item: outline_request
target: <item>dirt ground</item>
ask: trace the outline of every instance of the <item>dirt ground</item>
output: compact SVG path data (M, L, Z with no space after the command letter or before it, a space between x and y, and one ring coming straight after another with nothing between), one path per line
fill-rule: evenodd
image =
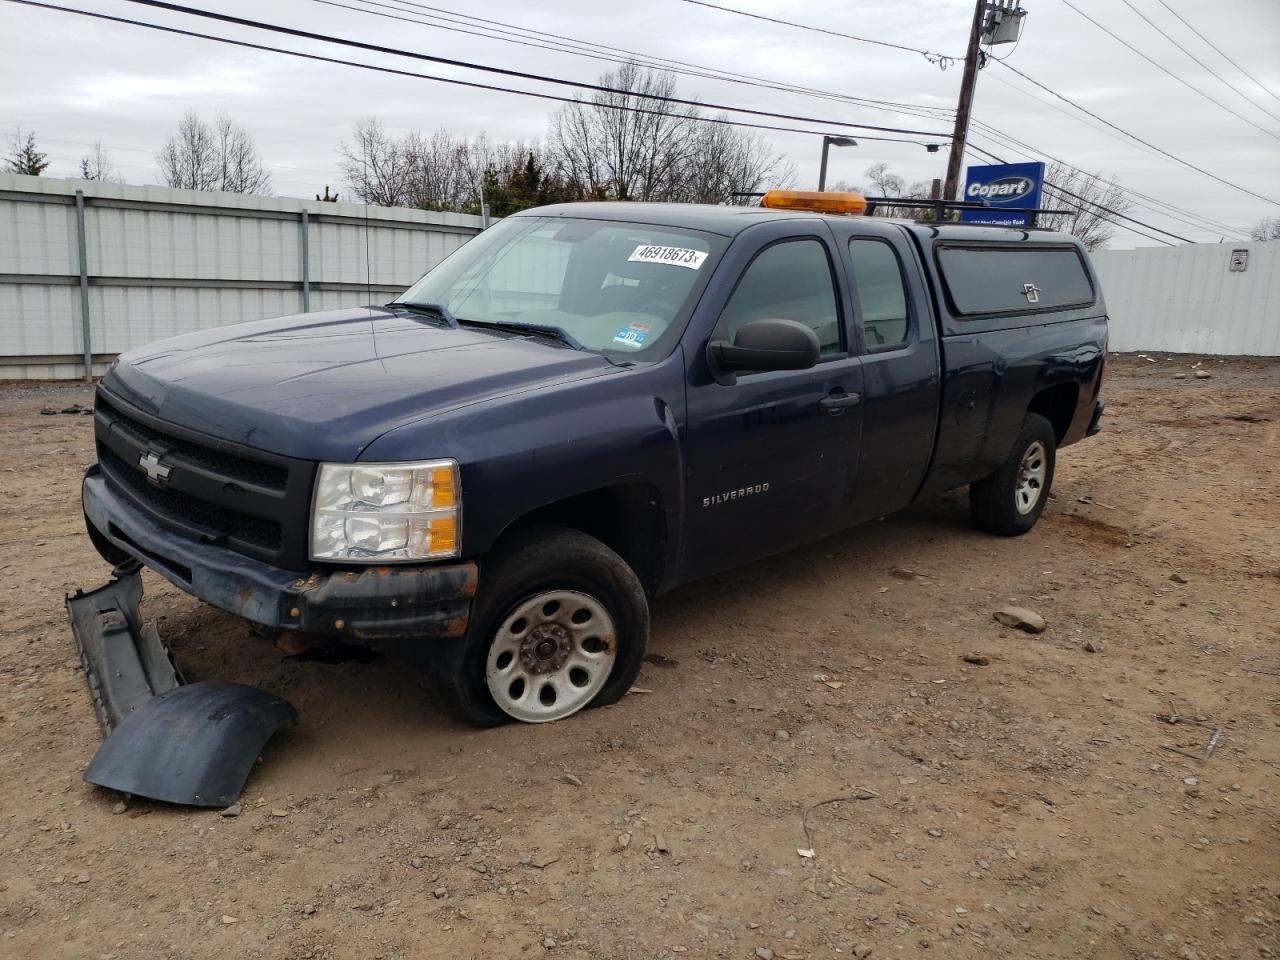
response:
M301 712L301 725L274 738L248 783L238 818L133 800L84 784L80 775L101 742L63 608L64 593L104 582L107 571L83 535L77 481L92 456L90 416L40 416L42 406L91 401L88 388L68 384L0 387L0 958L82 958L831 958L1280 958L1280 361L1204 361L1211 379L1174 379L1194 358L1113 359L1104 434L1062 453L1053 502L1031 535L1006 541L974 532L958 494L657 600L649 659L636 690L619 704L556 724L477 731L455 726L433 708L415 675L393 662L327 664L286 659L234 618L200 605L148 573L144 615L156 619L188 677L240 680L287 696ZM1011 603L1033 608L1049 622L1034 636L997 624L992 611ZM1162 748L1204 749L1210 728L1158 720L1172 710L1223 730L1207 763Z

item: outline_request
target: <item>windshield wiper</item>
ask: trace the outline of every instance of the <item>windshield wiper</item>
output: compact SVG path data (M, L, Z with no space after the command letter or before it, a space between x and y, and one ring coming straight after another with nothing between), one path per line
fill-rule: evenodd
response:
M404 301L393 301L391 305L403 307L412 311L422 313L434 313L441 317L450 328L455 329L459 328L459 321L444 304L435 303Z
M584 345L563 328L557 326L528 323L517 321L485 321L468 319L461 322L469 326L477 326L493 328L515 333L526 333L549 339L555 339L576 350L585 351Z

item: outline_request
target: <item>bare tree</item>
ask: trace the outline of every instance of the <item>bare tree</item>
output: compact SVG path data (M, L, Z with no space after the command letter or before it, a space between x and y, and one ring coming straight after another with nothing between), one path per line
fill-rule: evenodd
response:
M364 202L388 206L402 206L445 211L479 212L483 193L501 193L504 210L523 209L539 197L563 199L559 182L548 179L544 171L549 165L541 144L490 140L484 132L471 138L440 130L427 134L411 131L399 136L389 133L376 117L357 122L350 142L338 145L344 179L353 195Z
M407 206L410 193L410 184L413 172L413 158L405 145L389 135L378 118L372 117L357 122L353 129L351 145L344 141L339 143L340 164L344 180L353 195L362 202L384 206Z
M690 161L686 165L680 188L671 199L700 203L723 203L742 204L755 202L752 198L745 195L766 189L788 186L795 181L795 166L772 150L765 140L757 133L718 123L697 123L695 127Z
M507 213L535 205L578 199L601 199L715 203L742 202L735 194L791 183L795 170L758 135L722 123L704 122L694 107L668 111L650 97L673 97L676 89L673 76L629 63L601 78L601 85L614 89L562 107L551 119L547 144L490 140L485 134L470 138L439 130L429 135L413 132L398 136L389 133L376 117L356 124L350 141L338 144L344 179L351 193L362 201L381 205L478 212L482 197Z
M124 178L120 175L114 166L109 153L103 146L102 142L98 139L94 144L92 152L84 155L80 161L80 173L82 179L101 182L120 184L124 182Z
M218 114L214 123L216 155L218 159L219 190L237 193L267 194L270 190L270 176L264 167L253 137L243 128L237 125L225 114Z
M1041 214L1036 225L1073 234L1090 251L1103 247L1115 236L1119 215L1127 215L1132 207L1115 180L1103 180L1101 176L1054 163L1047 168L1045 179L1045 200L1041 204L1070 211L1065 214Z
M600 92L562 107L551 119L548 146L554 168L565 183L579 183L587 196L601 199L712 203L745 202L739 194L792 183L795 169L757 134L717 122L707 122L695 106L667 106L661 99L677 95L674 75L629 63L600 77L599 84L618 92Z
M697 137L691 126L694 108L663 105L656 97L675 97L674 76L628 63L600 78L600 84L620 92L596 92L587 101L576 101L560 108L551 120L549 144L560 171L567 179L582 183L590 195L619 200L668 200L680 193Z
M29 131L25 135L19 126L11 136L11 149L5 160L5 168L7 172L32 176L40 176L50 165L47 155L38 150L34 133Z
M1280 218L1271 218L1261 220L1250 229L1250 238L1255 241L1280 240Z
M162 182L171 187L198 190L214 190L216 182L216 165L212 132L194 111L188 110L181 119L176 135L172 137L161 147L156 156Z
M205 122L193 111L188 110L180 121L177 133L164 144L156 156L162 182L169 186L188 189L245 193L267 193L270 189L270 177L264 167L251 134L236 124L226 114L219 114L212 125Z
M918 200L930 197L930 184L925 181L917 181L908 185L902 176L892 172L888 163L880 162L869 167L864 174L871 183L873 189L860 191L872 196ZM875 215L889 217L899 217L919 219L924 218L932 219L932 212L913 207L902 207L891 205L877 205Z

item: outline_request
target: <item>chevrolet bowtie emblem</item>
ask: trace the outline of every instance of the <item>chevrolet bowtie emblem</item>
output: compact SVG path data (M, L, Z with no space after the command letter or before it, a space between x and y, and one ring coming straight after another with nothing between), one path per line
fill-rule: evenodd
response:
M166 484L171 473L171 467L162 463L159 458L154 452L148 451L141 456L138 462L139 467L145 472L149 481L154 484L160 486Z

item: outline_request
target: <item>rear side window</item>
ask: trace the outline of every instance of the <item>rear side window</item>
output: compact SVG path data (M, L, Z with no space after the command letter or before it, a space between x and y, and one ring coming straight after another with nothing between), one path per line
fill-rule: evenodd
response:
M778 318L796 321L811 327L817 335L823 356L843 352L841 326L830 262L824 245L817 240L801 239L776 243L758 254L746 269L723 313L723 323L728 338L732 340L741 327L754 320Z
M953 309L962 315L1038 312L1091 304L1096 298L1083 261L1075 247L1023 246L961 246L945 245L938 248L937 259Z
M900 263L892 248L885 242L869 239L852 239L849 245L860 317L868 350L904 344L909 338L909 316L905 286Z

